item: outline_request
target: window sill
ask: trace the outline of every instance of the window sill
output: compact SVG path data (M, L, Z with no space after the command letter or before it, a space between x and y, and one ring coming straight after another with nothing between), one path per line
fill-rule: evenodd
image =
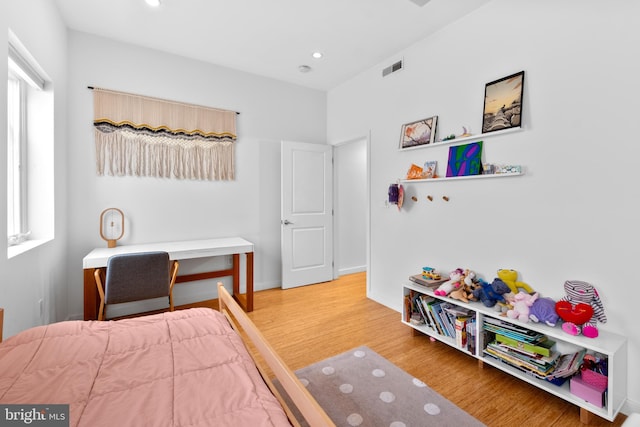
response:
M32 240L28 240L22 243L15 245L7 247L7 258L10 259L42 245L48 242L53 239L42 239L38 240L34 239Z

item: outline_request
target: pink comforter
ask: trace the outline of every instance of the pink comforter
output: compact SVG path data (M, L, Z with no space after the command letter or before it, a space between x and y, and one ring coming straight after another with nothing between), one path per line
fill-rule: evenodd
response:
M249 426L290 426L282 408L263 381L241 339L219 312L209 309L197 308L119 321L68 321L30 329L14 336L0 344L0 403L39 404L70 404L70 426L77 426Z

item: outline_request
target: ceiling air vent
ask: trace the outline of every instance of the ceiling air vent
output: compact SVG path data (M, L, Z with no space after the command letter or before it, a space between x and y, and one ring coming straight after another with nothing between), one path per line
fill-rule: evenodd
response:
M382 74L383 78L384 77L392 73L399 71L403 69L403 60L401 60L383 69Z

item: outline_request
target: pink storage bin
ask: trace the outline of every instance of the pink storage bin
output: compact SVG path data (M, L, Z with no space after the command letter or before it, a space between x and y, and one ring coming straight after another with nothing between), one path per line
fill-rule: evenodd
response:
M601 389L605 390L608 386L608 377L595 371L590 370L586 369L581 371L581 376L583 381L597 389Z

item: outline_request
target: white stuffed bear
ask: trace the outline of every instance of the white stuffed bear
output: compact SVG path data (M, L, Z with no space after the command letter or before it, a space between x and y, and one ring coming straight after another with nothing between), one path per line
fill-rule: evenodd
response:
M449 280L441 284L434 292L435 295L440 296L446 296L450 294L453 290L457 289L462 286L463 282L462 281L464 277L464 269L458 268L451 272L449 276L450 278Z

